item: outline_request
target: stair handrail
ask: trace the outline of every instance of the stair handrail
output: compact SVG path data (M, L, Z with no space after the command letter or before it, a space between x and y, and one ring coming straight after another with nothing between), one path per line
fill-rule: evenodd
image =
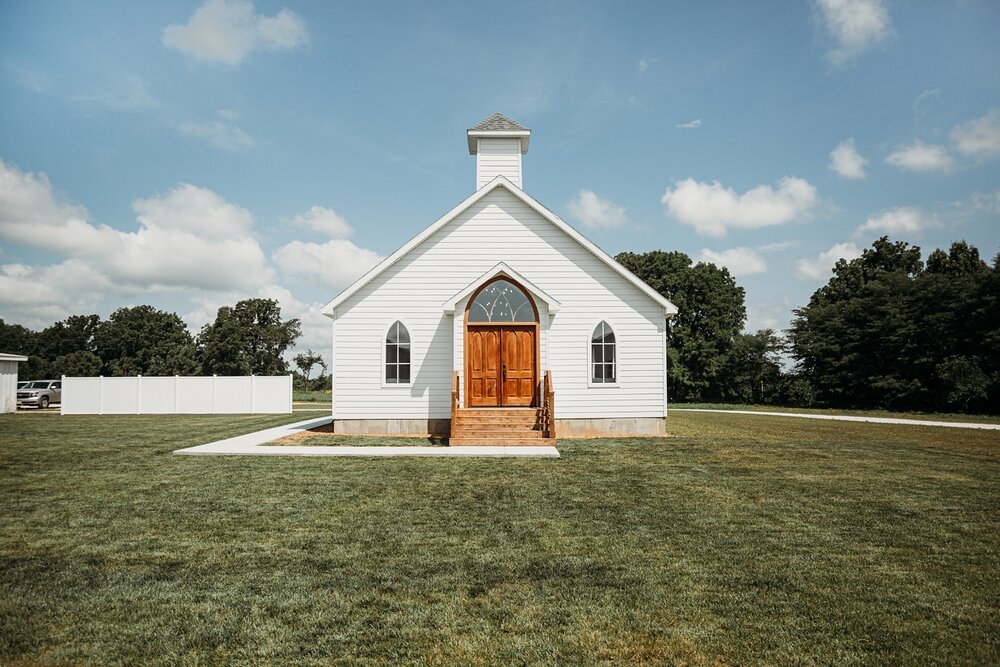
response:
M552 378L552 371L550 369L545 371L543 386L544 395L543 408L543 412L545 423L545 428L548 438L556 438L555 417L555 393Z

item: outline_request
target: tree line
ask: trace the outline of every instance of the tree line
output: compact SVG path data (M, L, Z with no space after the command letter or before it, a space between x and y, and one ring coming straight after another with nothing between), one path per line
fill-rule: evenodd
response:
M1000 253L987 265L974 246L958 240L947 251L936 249L922 262L920 247L882 237L856 259L838 261L827 284L816 290L806 305L794 310L794 319L786 333L767 329L746 333L745 291L725 267L694 261L683 252L620 253L617 260L677 305L679 312L667 329L668 380L672 402L709 402L919 410L1000 411ZM276 300L250 299L219 309L216 318L193 336L179 316L146 305L119 309L104 321L96 315L71 316L39 332L0 320L0 350L29 355L19 374L24 379L97 375L271 375L289 372L284 356L302 333L298 319L283 320ZM296 388L329 389L331 380L322 356L310 350L294 356Z
M19 368L19 379L46 379L70 376L268 375L286 374L289 369L283 356L301 335L301 325L298 319L283 320L277 300L254 298L220 308L214 321L207 324L194 336L179 316L147 305L119 308L104 321L97 315L76 315L57 322L39 332L0 320L0 350L27 355L30 359ZM296 385L317 388L330 383L322 357L309 351L293 358L300 371L296 375ZM318 378L310 378L312 368L318 365L321 370Z
M827 284L816 290L806 305L794 310L794 319L784 335L769 329L744 334L745 293L725 267L694 262L682 252L620 253L616 259L677 305L679 313L668 328L668 377L672 401L746 403L904 410L1000 411L1000 253L988 264L981 259L977 248L963 241L953 243L948 251L934 250L923 263L920 247L881 237L857 259L838 261Z

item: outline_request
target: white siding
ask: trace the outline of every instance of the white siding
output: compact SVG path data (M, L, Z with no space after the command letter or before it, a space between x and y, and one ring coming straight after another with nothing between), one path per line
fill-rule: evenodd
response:
M454 319L442 311L443 302L502 260L562 304L560 311L551 317L539 302L542 355L540 370L552 369L557 395L557 418L663 417L665 398L663 333L666 320L661 306L504 188L497 188L431 236L336 308L333 339L334 416L339 419L390 418L449 418L452 370L463 370L462 332L463 302L456 308ZM411 335L413 384L408 387L381 387L383 333L396 318L406 322ZM595 325L603 319L611 324L618 338L618 386L588 386L589 340Z
M0 413L12 413L16 411L16 387L18 375L18 362L4 360L0 362Z
M481 188L499 175L503 175L519 188L523 188L522 181L521 143L519 139L486 139L480 138L478 142L477 155L477 190Z

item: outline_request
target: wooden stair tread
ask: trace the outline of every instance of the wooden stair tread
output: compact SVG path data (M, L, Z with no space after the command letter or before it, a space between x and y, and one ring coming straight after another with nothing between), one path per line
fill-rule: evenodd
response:
M556 446L556 440L551 438L523 438L515 437L493 438L463 437L454 437L449 439L449 446Z
M458 407L458 373L455 371L453 383L451 433L449 444L455 446L553 446L557 443L555 437L549 437L548 413L542 407ZM548 393L547 400L551 401L554 394ZM547 374L547 381L551 384L551 377Z
M537 439L546 436L540 431L499 431L482 428L464 430L453 435L457 438L493 438L497 440L502 440L506 438L532 438Z

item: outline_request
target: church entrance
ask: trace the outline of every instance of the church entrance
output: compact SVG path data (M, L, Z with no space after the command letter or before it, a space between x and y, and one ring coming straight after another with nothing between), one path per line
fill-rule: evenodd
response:
M533 301L523 289L509 279L501 277L483 285L469 302L465 315L465 349L466 407L532 407L537 405L538 383L538 314Z

